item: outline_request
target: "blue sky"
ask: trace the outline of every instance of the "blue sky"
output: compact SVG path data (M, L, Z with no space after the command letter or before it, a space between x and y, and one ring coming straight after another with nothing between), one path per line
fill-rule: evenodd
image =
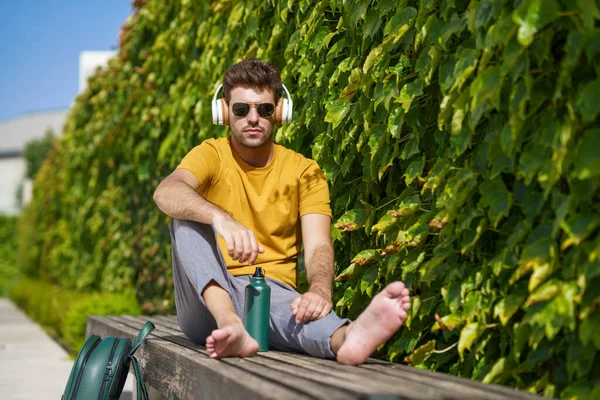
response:
M131 0L1 0L0 5L0 121L31 111L60 108L68 108L78 91L79 53L84 50L109 50L118 48L118 36L121 26L132 12Z

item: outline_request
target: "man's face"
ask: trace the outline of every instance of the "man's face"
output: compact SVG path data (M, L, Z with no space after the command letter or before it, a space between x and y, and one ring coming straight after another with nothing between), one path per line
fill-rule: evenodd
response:
M274 126L274 114L267 117L260 117L256 104L267 103L274 104L274 95L270 89L264 89L257 91L251 88L235 87L230 91L230 100L228 106L230 125L232 132L232 136L238 143L247 148L254 149L259 148L268 143L271 137ZM244 116L236 116L233 112L232 108L235 103L246 103L251 105L248 114Z

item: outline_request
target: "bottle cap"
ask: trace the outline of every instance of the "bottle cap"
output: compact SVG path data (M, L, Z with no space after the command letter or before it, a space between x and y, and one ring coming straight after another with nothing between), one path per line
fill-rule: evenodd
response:
M264 278L265 276L265 274L264 269L260 267L256 267L255 272L253 276L253 277L257 277Z

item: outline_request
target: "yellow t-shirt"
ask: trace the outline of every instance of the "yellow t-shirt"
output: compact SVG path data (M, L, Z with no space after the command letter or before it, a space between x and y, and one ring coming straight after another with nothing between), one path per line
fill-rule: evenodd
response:
M200 183L197 193L227 212L236 220L254 232L258 242L266 251L259 255L253 267L233 260L228 256L226 243L218 236L218 242L229 272L234 276L252 274L257 266L264 268L267 277L280 280L296 289L296 268L302 241L300 222L300 216L313 213L331 215L329 192L325 177L316 162L280 145L276 144L273 158L269 165L262 168L255 168L244 162L231 147L229 138L207 139L194 148L186 155L177 168L187 169L193 173Z

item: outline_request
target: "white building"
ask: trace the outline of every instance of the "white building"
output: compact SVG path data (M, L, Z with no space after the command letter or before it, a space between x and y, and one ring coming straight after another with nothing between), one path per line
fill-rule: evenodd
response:
M17 192L22 182L26 188L30 185L24 181L26 166L22 154L26 143L34 139L42 138L49 128L57 135L61 134L68 110L59 109L55 110L40 111L24 114L8 120L0 121L0 214L17 214L20 210L17 200ZM29 200L30 190L23 193L24 201Z
M50 110L30 112L7 120L0 121L0 214L16 214L21 211L17 200L17 191L21 187L23 191L21 195L24 204L27 204L31 197L31 182L25 179L26 168L25 161L22 156L26 143L32 140L43 138L47 130L51 129L56 136L60 136L63 131L63 126L66 120L68 109L56 109ZM80 53L79 68L79 94L87 88L88 78L95 73L97 68L106 66L109 59L116 55L116 51L85 51Z

